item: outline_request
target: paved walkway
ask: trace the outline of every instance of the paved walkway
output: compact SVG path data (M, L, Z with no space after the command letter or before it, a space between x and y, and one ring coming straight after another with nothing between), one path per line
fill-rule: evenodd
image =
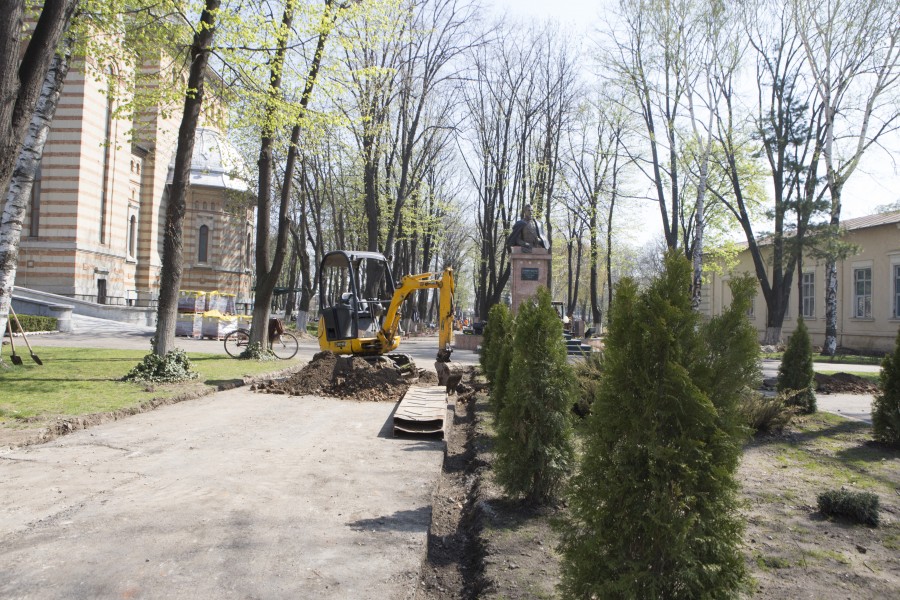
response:
M874 397L870 394L830 394L816 393L817 409L872 424L871 407ZM814 362L813 367L814 371L880 373L880 365L863 365ZM765 378L776 378L780 361L765 358L762 362L762 371Z
M243 388L171 406L71 434L50 443L0 453L0 598L69 599L120 598L230 598L403 599L414 595L431 517L431 496L442 466L443 442L389 438L393 404L352 402L315 397L292 397L257 394Z

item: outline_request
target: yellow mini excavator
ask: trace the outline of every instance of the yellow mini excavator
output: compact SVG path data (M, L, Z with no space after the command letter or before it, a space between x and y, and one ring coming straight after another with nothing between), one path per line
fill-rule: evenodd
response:
M447 267L442 273L426 273L404 276L399 282L395 282L387 259L380 253L338 250L327 253L323 258L319 272L319 318L318 335L320 348L341 355L359 356L371 361L389 361L402 372L413 377L419 375L414 363L408 355L394 352L401 343L400 326L402 304L413 291L434 288L439 295L439 345L437 353L437 370L442 385L450 385L447 378L459 380L450 373L449 364L452 347L454 299L455 286L452 269Z

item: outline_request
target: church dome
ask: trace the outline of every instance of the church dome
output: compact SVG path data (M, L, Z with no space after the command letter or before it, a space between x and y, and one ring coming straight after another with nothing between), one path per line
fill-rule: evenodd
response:
M190 186L202 186L243 192L249 190L246 181L249 172L246 164L236 148L218 131L208 128L197 128L195 136L195 142L191 166L190 181ZM167 182L171 183L173 179L175 159L173 155L168 172Z

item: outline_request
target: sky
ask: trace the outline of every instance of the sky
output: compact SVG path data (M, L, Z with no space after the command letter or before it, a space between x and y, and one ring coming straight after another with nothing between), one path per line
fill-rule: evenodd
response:
M842 220L872 214L877 206L893 203L900 200L900 135L894 135L888 142L886 149L874 148L865 155L861 164L845 186L843 195ZM588 35L601 24L601 10L610 3L603 0L483 0L498 14L504 14L513 19L555 19L572 26ZM639 230L634 232L635 241L642 243L661 235L662 228L658 205L647 202L641 212L635 215L634 222L641 223Z

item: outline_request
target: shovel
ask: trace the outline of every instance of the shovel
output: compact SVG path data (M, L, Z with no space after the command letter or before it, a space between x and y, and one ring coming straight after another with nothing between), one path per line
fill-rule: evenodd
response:
M10 312L15 320L18 327L22 335L31 356L35 363L39 365L43 365L42 360L35 354L30 345L25 334L24 329L21 325L13 308L10 305ZM19 364L21 364L21 358L19 358Z
M11 359L14 365L19 365L20 367L23 363L22 358L16 354L13 338L12 328L10 319L8 319L7 324L9 332L10 338L10 342L12 353Z

